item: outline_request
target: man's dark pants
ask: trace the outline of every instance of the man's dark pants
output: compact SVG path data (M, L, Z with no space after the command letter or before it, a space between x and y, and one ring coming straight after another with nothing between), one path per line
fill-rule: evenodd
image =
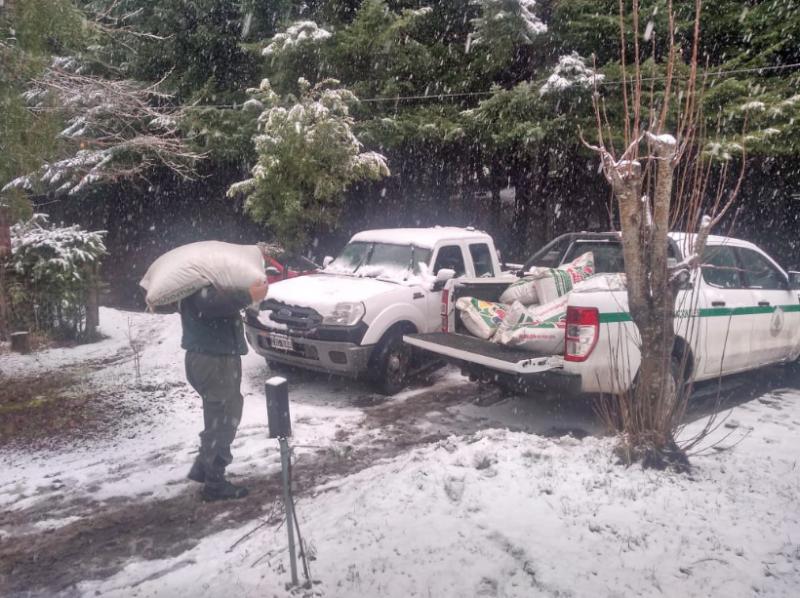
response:
M242 413L243 399L240 391L241 375L241 357L237 355L217 355L187 351L185 361L187 380L202 398L204 420L205 428L200 434L201 441L198 459L204 464L206 476L212 481L216 478L221 478L225 468L232 460L230 448L235 437Z

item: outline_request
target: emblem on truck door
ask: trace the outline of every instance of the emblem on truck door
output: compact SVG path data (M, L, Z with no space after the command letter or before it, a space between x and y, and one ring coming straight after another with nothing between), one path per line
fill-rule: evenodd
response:
M783 327L784 323L784 313L781 307L776 307L773 313L770 325L770 334L774 337L779 335Z

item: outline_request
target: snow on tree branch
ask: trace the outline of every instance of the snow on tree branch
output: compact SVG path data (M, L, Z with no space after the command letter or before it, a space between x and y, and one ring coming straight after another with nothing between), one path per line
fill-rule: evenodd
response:
M35 283L47 281L52 284L56 279L67 281L80 281L85 266L95 263L106 251L103 239L106 231L87 231L76 225L65 227L58 227L50 224L47 214L36 213L29 221L18 223L11 227L11 235L12 251L11 266L14 271Z
M277 57L283 53L297 48L304 45L310 45L319 43L331 37L331 33L325 29L321 28L313 21L299 21L288 27L285 32L276 34L268 45L261 51L263 56Z
M539 92L542 96L553 93L562 92L572 88L590 89L602 82L605 77L586 65L585 60L576 51L570 54L561 56L551 75L540 88Z
M536 4L536 0L472 0L472 4L481 8L481 16L472 20L474 31L471 35L471 44L490 46L498 42L509 41L519 44L531 44L535 37L547 31L547 26L533 11Z
M73 57L55 57L47 70L30 84L23 97L32 110L59 110L65 116L65 126L58 135L75 153L43 165L38 171L15 179L4 187L3 192L11 189L34 190L37 184L60 193L76 194L94 183L133 177L155 166L164 166L187 179L195 175L194 164L204 156L191 150L179 133L178 126L185 109L170 106L171 96L159 91L156 87L125 79L115 80L83 73L82 65Z

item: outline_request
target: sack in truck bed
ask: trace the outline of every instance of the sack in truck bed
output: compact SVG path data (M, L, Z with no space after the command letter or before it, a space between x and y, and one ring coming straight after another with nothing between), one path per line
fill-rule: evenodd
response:
M216 241L203 241L182 246L165 253L152 263L139 284L147 291L146 298L147 304L152 307L167 305L185 298L202 288L211 285L219 289L247 289L255 283L266 280L263 258L260 249L254 245L240 245Z
M568 294L543 305L527 307L517 302L511 307L505 320L492 338L493 342L518 349L523 349L542 354L562 354L564 350L566 319L566 313L569 296Z

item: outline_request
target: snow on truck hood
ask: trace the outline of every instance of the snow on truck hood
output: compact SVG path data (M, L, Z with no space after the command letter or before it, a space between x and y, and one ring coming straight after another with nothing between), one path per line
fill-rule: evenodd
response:
M337 303L352 302L365 302L374 296L395 292L408 292L404 285L377 279L352 276L320 273L286 280L270 285L267 296L267 300L274 300L293 306L312 307L322 315L326 315L332 312Z

